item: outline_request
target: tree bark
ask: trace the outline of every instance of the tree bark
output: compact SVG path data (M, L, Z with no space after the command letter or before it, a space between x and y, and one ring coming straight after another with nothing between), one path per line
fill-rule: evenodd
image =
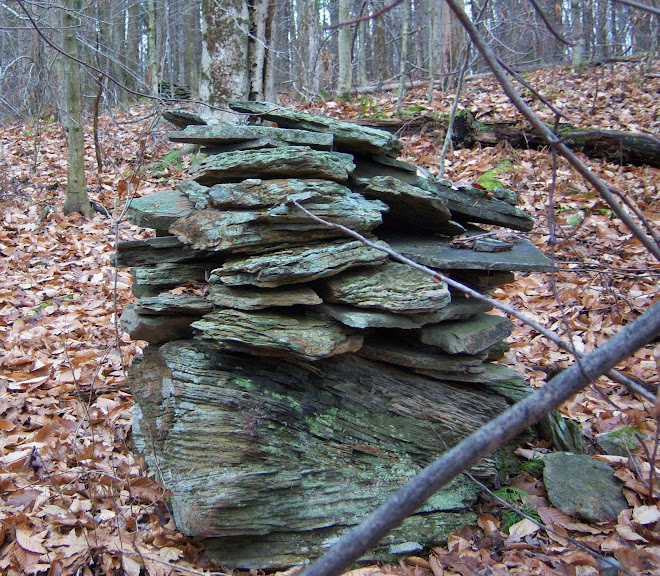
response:
M68 158L67 167L67 189L64 210L65 214L77 212L89 217L94 213L88 197L86 185L84 157L85 149L82 113L81 79L80 64L71 58L64 56L63 65L65 96L65 125L67 132ZM61 15L63 46L64 52L74 58L78 58L78 43L76 37L76 31L79 26L78 15L82 7L82 0L66 0L65 7Z
M339 28L338 37L338 68L339 72L337 90L340 98L349 99L351 94L352 80L351 41L351 28L348 24ZM339 23L350 21L350 0L339 0Z

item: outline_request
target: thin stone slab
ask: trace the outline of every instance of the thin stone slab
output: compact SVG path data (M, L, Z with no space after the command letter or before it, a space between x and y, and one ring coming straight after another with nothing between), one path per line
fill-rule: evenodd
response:
M480 314L467 320L456 322L448 322L422 327L420 334L420 341L431 346L437 346L450 354L476 354L486 351L491 347L510 335L513 329L513 323L507 318L489 314Z
M152 238L131 241L119 242L113 261L119 267L140 267L153 266L159 264L205 260L215 257L216 266L221 264L222 260L217 258L217 254L213 252L207 252L196 250L183 243L176 236L163 236Z
M474 188L464 188L458 189L443 182L435 179L421 179L419 185L436 194L445 201L454 218L460 222L488 223L522 231L530 231L533 227L535 222L532 216L508 202L497 199L487 191Z
M139 299L135 305L135 309L138 314L145 315L189 315L201 317L205 314L210 313L215 308L214 303L203 297L183 294L162 293L154 297L146 297Z
M388 256L382 251L369 247L358 241L339 239L318 244L254 255L239 259L230 259L220 268L213 271L211 282L220 281L230 286L251 285L263 288L268 288L311 281L332 276L356 266L372 266L384 263ZM385 247L384 243L375 242Z
M263 289L250 286L232 287L219 283L210 284L207 298L216 305L243 310L257 310L272 307L285 307L302 305L309 306L315 306L321 304L322 300L311 287L305 285L285 286L279 288Z
M366 198L382 200L390 209L384 221L385 227L403 230L412 230L452 235L462 232L462 227L454 226L451 222L451 214L443 200L431 193L418 187L413 186L395 178L386 176L377 176L368 180L368 184L359 190Z
M306 130L314 132L328 133L334 135L334 145L339 150L361 155L374 154L386 155L396 157L402 145L395 136L385 131L341 121L330 118L289 109L271 103L246 101L230 101L229 105L234 111L256 115L262 119L276 122L279 127Z
M233 309L222 309L211 313L191 325L196 331L195 338L223 349L268 356L290 356L307 360L313 360L359 350L363 341L362 335L323 315L303 311L283 313L271 310L263 310L246 312Z
M139 314L133 305L127 305L122 312L120 319L121 328L128 334L132 340L143 340L153 344L159 344L170 341L192 338L192 331L191 324L201 316L197 315L192 316L182 315L177 316L163 315L147 315Z
M173 142L179 142L197 144L205 146L216 145L228 145L260 140L267 146L269 142L273 146L284 144L298 146L307 146L320 150L331 150L333 143L333 135L301 130L295 130L252 125L243 125L226 122L220 122L212 126L189 126L182 130L169 133L168 137Z
M322 312L347 326L358 329L379 328L389 328L412 329L420 328L422 324L417 322L406 316L383 311L361 309L349 306L334 304L323 304L319 307Z
M621 484L614 475L614 469L605 463L594 460L587 455L557 452L544 457L544 469L543 476L549 499L554 506L563 512L577 518L596 523L616 521L620 512L628 507Z
M450 321L465 320L477 314L490 311L493 307L491 304L474 298L467 298L463 295L459 293L451 293L451 302L446 306L430 312L414 314L406 314L411 320L422 325Z
M346 154L341 155L325 151L317 151L308 147L296 146L286 146L275 148L232 152L207 157L190 173L194 180L203 185L210 185L226 182L236 182L249 178L286 178L290 177L327 179L345 183L355 166Z
M220 211L208 209L194 212L174 222L168 230L184 243L190 245L195 249L231 253L261 253L265 251L304 245L315 241L343 236L340 231L315 222L309 218L303 221L298 218L270 217L264 211Z
M432 177L428 178L419 175L417 167L408 163L375 157L360 159L350 179L358 185L364 185L373 177L384 176L396 178L406 183L423 189L436 196L446 204L457 226L469 223L486 223L524 231L530 231L534 224L533 218L522 210L510 204L508 195L506 201L501 200L488 191L467 187L458 188L449 181Z
M455 374L457 379L459 375L470 375L477 376L483 372L483 356L442 354L431 346L425 346L410 340L398 338L394 335L382 335L368 338L363 345L358 354L363 357L374 360L417 370L433 371L434 376L441 374Z
M265 217L280 221L285 220L307 225L311 223L311 218L291 203L295 200L313 214L325 220L343 225L352 229L364 231L373 229L382 223L382 213L387 212L388 206L379 200L367 200L361 195L338 183L326 180L276 179L272 180L247 179L239 183L216 184L208 190L208 206L220 210L265 210Z
M353 270L324 280L319 289L325 301L352 305L362 308L375 308L399 313L412 312L428 312L447 305L451 298L445 282L435 283L427 274L400 263L388 262L385 266L370 270Z
M153 296L176 286L190 282L201 282L205 281L206 272L209 270L208 265L204 264L172 263L164 263L151 268L133 268L131 271L133 278L132 292L137 296Z
M177 184L177 189L185 194L197 210L202 210L208 207L208 199L209 201L208 193L209 187L201 185L192 178L189 178L181 181Z
M495 271L549 271L552 265L549 259L528 240L523 238L516 238L512 240L513 245L511 249L505 252L482 252L471 249L455 248L450 245L451 240L418 235L387 234L382 236L394 250L407 257L421 264L440 270L472 270Z
M194 210L194 206L186 194L177 190L162 190L146 196L132 199L129 203L127 211L127 217L130 222L140 227L154 229L165 233L171 224L180 218L189 214Z

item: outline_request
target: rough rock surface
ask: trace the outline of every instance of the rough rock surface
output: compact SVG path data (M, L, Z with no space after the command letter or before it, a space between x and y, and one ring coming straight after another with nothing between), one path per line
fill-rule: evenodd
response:
M622 486L614 476L614 471L608 464L594 460L586 455L561 452L549 454L544 458L544 480L550 501L555 507L572 516L592 522L611 522L616 520L619 513L628 507L627 502L623 495Z

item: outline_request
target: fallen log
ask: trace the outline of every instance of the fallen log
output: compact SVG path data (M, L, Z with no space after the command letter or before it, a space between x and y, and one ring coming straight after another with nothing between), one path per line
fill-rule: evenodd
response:
M647 165L653 167L660 167L660 138L650 134L596 129L587 130L567 124L560 124L557 132L567 146L592 158L603 159L620 164ZM453 131L452 143L456 147L471 147L476 143L489 146L505 141L515 148L539 148L547 145L545 141L530 125L517 123L513 121L478 121L470 111L463 111L457 115ZM378 128L402 135L407 135L432 131L447 131L447 115L424 114L410 118L390 118L378 119L364 118L353 120L357 124Z

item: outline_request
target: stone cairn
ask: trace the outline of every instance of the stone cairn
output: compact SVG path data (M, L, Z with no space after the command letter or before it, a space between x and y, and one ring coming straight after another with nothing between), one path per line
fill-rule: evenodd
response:
M402 144L387 132L298 112L267 103L234 102L232 109L278 125L206 123L197 116L174 112L168 117L177 127L170 140L199 145L205 156L176 188L133 200L128 209L132 223L156 230L156 238L119 243L116 264L131 267L138 303L123 310L122 325L132 338L150 342L131 370L130 379L135 401L134 443L172 492L171 505L180 531L206 539L207 552L236 567L273 569L306 562L320 554L435 457L529 392L523 377L493 361L502 355L513 324L478 300L466 298L423 273L389 259L386 254L308 216L294 202L324 220L353 229L372 241L486 293L513 280L513 271L547 270L550 262L519 233L532 229L533 219L516 207L517 194L504 188L485 191L419 175L416 166L395 159ZM412 553L443 538L475 516L470 510L480 489L463 476L436 494L374 551L374 555ZM472 469L472 473L490 483L516 464L510 444ZM485 231L476 224L488 224L512 231Z

